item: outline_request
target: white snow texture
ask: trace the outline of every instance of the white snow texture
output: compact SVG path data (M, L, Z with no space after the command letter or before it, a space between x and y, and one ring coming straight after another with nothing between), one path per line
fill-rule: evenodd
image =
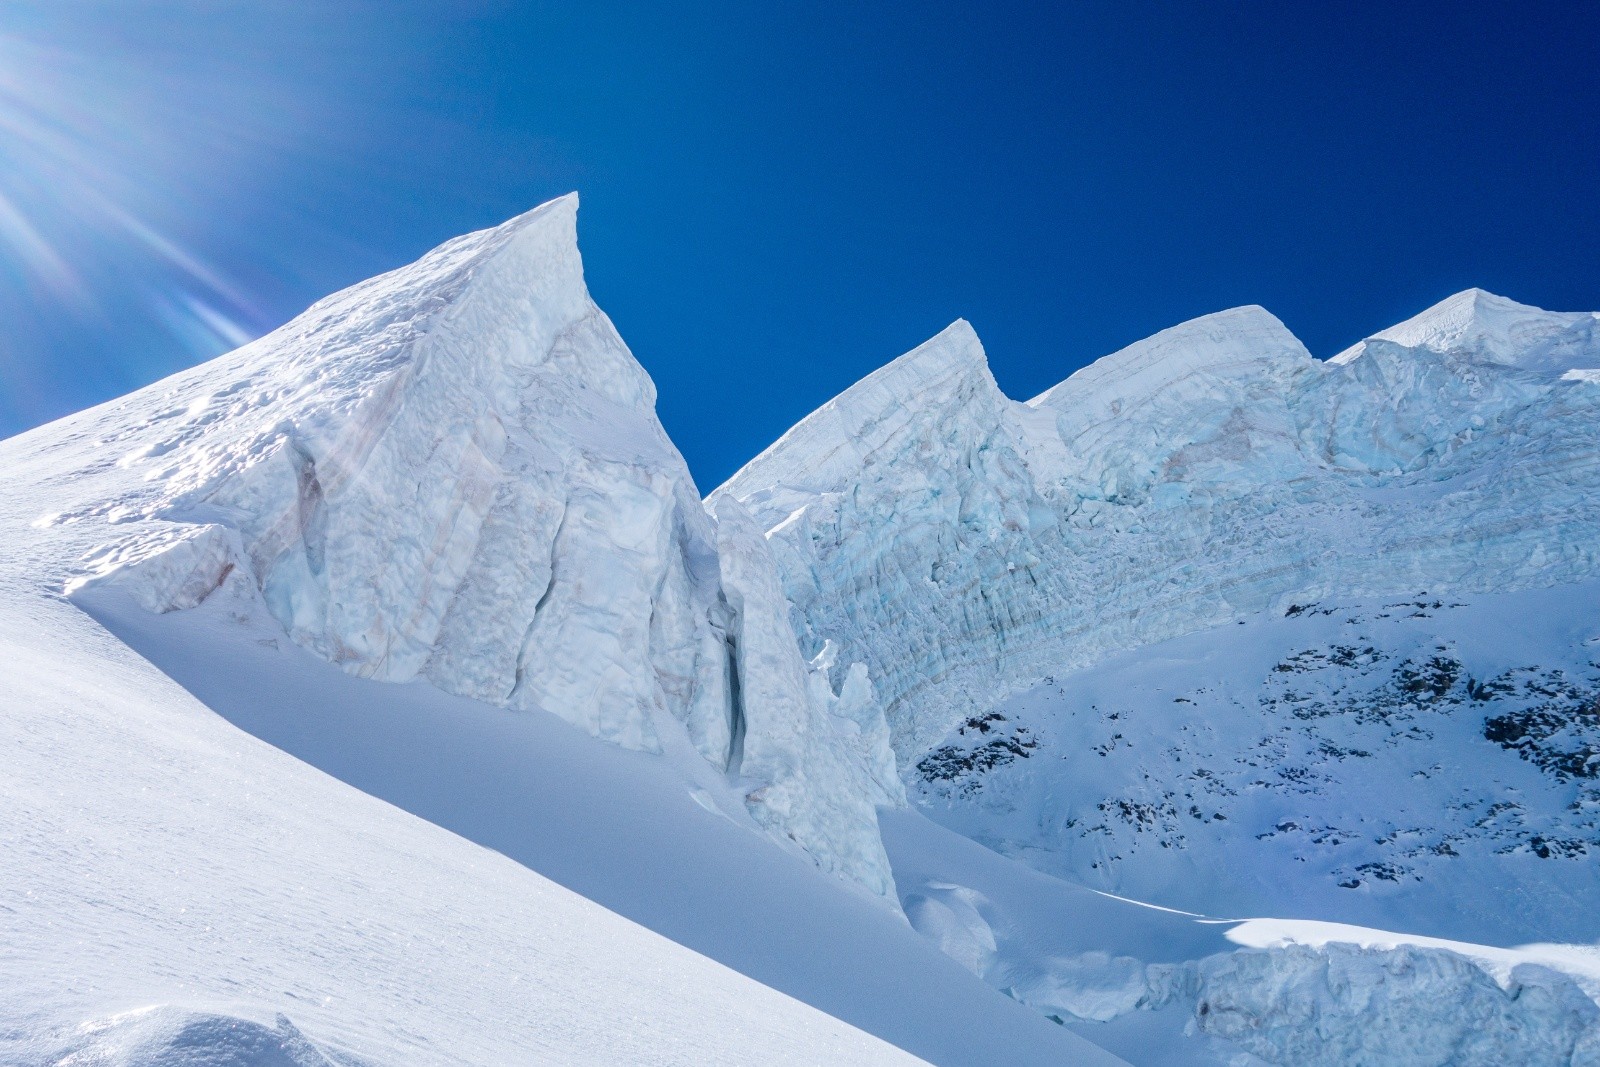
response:
M715 506L738 499L767 530L802 646L866 664L885 707L900 765L931 818L1049 874L1205 914L1312 914L1424 925L1457 939L1514 937L1529 929L1590 941L1600 897L1591 858L1600 852L1600 726L1592 580L1600 576L1600 355L1596 314L1545 312L1473 289L1322 363L1264 309L1246 306L1181 324L1095 362L1024 405L999 392L974 331L962 320L825 404L710 495ZM1193 954L1175 971L1152 935L1130 935L1119 947L1052 954L957 871L913 877L891 842L904 907L913 924L985 979L1053 1016L1102 1023L1183 1001L1191 1030L1270 1063L1590 1063L1600 1058L1594 1003L1567 974L1533 969L1496 982L1454 948L1302 946ZM1135 1062L1156 1062L1151 1046L1079 1028ZM1310 609L1324 620L1310 649L1304 628L1256 628ZM1505 594L1558 588L1554 601L1510 602ZM1506 625L1530 609L1541 627ZM1401 609L1425 623L1389 624Z
M865 662L886 710L903 770L976 708L1111 653L1321 597L1509 590L1574 581L1600 574L1600 467L1594 462L1600 389L1568 373L1600 362L1594 315L1551 314L1481 294L1462 294L1395 330L1402 342L1373 337L1339 364L1318 362L1268 311L1246 306L1187 322L1097 361L1025 405L999 393L973 330L961 321L819 408L710 496L741 500L769 533L803 647L834 643L843 662ZM1515 364L1501 357L1531 339L1538 351Z

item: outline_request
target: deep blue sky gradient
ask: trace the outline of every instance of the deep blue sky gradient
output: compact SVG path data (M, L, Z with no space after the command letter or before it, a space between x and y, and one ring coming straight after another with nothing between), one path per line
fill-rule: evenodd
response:
M662 418L706 491L816 405L960 316L975 323L1002 388L1026 399L1090 360L1183 319L1247 302L1265 305L1323 357L1468 285L1559 310L1600 308L1600 4L1155 3L787 5L774 3L214 2L195 0L25 0L0 15L0 32L81 59L85 70L58 90L115 127L88 135L127 211L210 267L230 295L206 297L254 333L277 325L325 294L574 188L582 194L580 229L591 289L658 383ZM139 244L107 233L67 195L7 171L6 128L0 120L0 181L32 188L39 226L81 270L84 292L66 301L0 250L0 434L9 434L140 385L227 347L157 311L197 281Z

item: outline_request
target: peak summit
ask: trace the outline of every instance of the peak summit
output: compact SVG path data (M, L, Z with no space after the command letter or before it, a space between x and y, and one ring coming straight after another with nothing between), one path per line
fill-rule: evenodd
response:
M1369 341L1378 340L1444 355L1455 355L1497 363L1520 365L1528 353L1595 315L1583 312L1551 312L1477 288L1470 288L1444 299L1411 318L1379 332L1334 356L1329 362L1344 366L1364 354Z
M891 384L914 388L919 392L938 381L970 373L988 375L988 365L984 348L976 332L967 320L959 318L934 336L871 374L841 394L834 402L842 402L856 392Z
M783 468L790 478L802 478L811 489L840 486L856 475L871 456L889 442L946 413L1010 404L992 378L981 341L967 320L957 319L936 335L846 389L795 425L781 438L734 475L718 492L745 497L739 486L765 482L771 473Z
M1098 360L1028 402L1031 407L1059 407L1108 390L1121 394L1150 394L1198 372L1226 373L1230 368L1256 368L1262 364L1309 363L1311 357L1299 340L1273 315L1258 305L1246 305L1187 320Z

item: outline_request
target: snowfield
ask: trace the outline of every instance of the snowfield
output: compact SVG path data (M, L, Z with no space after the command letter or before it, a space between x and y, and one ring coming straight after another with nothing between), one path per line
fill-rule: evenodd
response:
M0 648L0 1064L310 1067L541 1063L1600 1065L1600 341L1596 314L1545 312L1472 289L1322 363L1262 308L1238 308L1180 325L1096 362L1025 405L1000 393L973 328L961 321L824 405L704 501L654 413L654 386L584 286L572 196L334 295L265 339L118 400L0 444Z
M532 1063L749 1064L754 1049L762 1062L916 1062L913 1057L654 934L513 861L357 791L229 725L67 603L45 597L34 578L7 567L0 632L8 668L2 681L0 918L0 1063L165 1067L170 1064L425 1065Z

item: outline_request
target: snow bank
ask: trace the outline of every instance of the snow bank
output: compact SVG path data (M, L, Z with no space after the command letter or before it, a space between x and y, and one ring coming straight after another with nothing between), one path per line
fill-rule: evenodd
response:
M340 1061L328 1059L285 1016L278 1015L272 1027L237 1016L177 1008L166 1004L86 1023L51 1054L51 1062L59 1067L336 1067Z

